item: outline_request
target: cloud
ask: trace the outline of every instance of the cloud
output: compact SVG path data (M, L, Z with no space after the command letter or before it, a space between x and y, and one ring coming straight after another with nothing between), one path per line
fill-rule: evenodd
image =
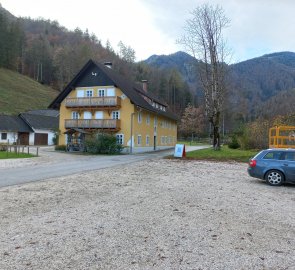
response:
M225 30L225 36L229 45L233 50L235 62L253 57L259 56L263 54L278 51L294 51L295 47L295 39L291 38L295 35L295 18L294 14L295 6L295 1L291 0L229 0L225 1L221 0L213 0L208 3L222 6L227 16L231 21L230 27ZM151 0L144 0L146 7L152 11L154 24L156 25L172 39L177 40L182 34L185 21L191 17L190 11L207 2L200 0L195 1L187 0L165 0L161 1Z

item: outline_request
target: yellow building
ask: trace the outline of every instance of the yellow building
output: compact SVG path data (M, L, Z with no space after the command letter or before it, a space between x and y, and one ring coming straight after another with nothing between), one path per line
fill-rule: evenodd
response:
M170 112L166 104L162 102L147 91L147 82L143 81L141 86L136 85L120 75L112 69L110 63L100 64L93 61L89 60L83 68L48 107L60 110L59 128L60 130L59 145L67 145L71 144L75 141L82 141L88 136L98 133L110 133L115 135L117 139L124 147L124 152L139 152L156 150L174 147L177 139L177 116Z

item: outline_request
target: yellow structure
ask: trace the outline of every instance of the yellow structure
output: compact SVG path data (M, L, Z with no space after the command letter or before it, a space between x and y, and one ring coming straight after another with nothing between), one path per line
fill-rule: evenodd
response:
M144 80L140 86L129 81L115 72L107 63L104 65L90 60L74 78L48 107L60 110L59 128L60 130L59 145L63 145L68 144L74 140L82 141L96 133L110 133L116 135L117 139L124 147L126 152L136 152L149 151L174 147L177 139L177 116L170 112L168 106L157 98L147 91L147 82Z
M295 126L277 126L269 129L269 147L272 148L295 148Z

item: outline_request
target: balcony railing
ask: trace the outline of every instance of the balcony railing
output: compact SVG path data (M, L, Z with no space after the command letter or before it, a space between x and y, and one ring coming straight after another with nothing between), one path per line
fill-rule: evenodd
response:
M65 120L65 128L72 128L91 129L110 129L119 130L120 128L120 120L116 119L69 119Z
M65 106L68 107L120 107L121 105L121 98L116 96L117 97L92 97L72 98L66 98L65 101Z

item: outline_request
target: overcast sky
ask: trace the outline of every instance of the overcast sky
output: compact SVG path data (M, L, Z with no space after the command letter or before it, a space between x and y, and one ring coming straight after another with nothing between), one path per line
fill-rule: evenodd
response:
M108 38L114 48L118 50L117 45L120 40L125 44L135 49L137 60L143 60L154 54L169 54L184 49L175 42L183 33L183 28L186 20L190 18L190 11L203 3L220 4L231 21L230 27L225 32L227 41L233 52L233 62L237 62L263 55L263 54L281 51L295 51L295 0L214 0L210 1L194 0L78 0L0 0L2 6L16 16L36 18L41 17L52 20L56 20L71 31L78 27L83 30L88 29L89 33L94 33L104 44Z

